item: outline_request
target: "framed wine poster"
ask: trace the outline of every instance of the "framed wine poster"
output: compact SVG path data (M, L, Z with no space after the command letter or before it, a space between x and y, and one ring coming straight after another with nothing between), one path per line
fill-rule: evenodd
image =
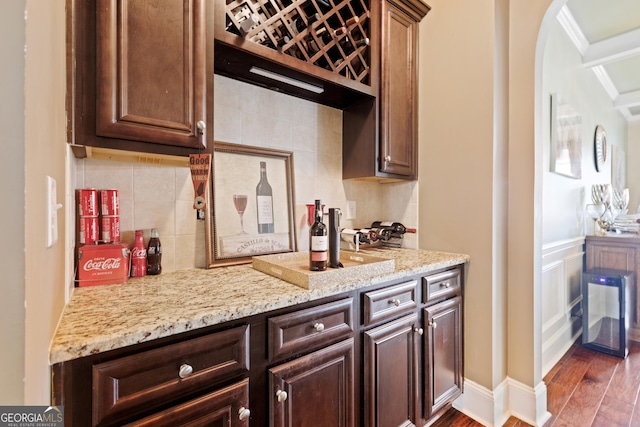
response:
M220 142L214 142L212 177L212 201L210 210L211 232L207 239L212 243L208 266L213 267L251 262L251 256L297 251L294 215L293 152Z

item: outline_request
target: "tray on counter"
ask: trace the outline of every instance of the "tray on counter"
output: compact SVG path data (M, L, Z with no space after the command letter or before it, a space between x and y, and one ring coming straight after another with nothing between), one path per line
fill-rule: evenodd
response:
M378 257L360 253L341 251L339 260L345 268L328 268L324 271L316 272L309 270L309 252L294 252L260 256L252 258L252 265L254 269L281 279L303 288L311 290L323 287L362 281L369 278L394 272L395 266L395 260Z

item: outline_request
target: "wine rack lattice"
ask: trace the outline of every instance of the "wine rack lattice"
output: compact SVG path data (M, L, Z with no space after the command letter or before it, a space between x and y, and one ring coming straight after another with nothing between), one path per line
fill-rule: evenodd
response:
M226 30L239 36L303 61L313 64L363 84L370 85L370 54L369 41L370 27L369 0L226 0Z

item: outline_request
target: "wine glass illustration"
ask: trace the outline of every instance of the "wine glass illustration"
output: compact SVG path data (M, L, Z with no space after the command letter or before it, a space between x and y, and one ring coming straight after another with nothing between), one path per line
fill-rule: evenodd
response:
M247 205L248 195L233 194L233 202L236 210L239 216L241 228L241 234L247 234L244 229L243 220L243 215Z

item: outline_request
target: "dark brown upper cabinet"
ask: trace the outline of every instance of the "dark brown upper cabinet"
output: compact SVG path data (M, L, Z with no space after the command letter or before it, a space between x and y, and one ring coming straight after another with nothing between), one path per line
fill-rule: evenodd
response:
M418 76L417 72L418 36L418 25L431 8L420 0L384 0L382 4L380 31L381 55L380 91L377 99L370 99L345 109L343 120L343 178L403 179L410 180L417 179L418 146L417 129Z
M205 0L171 0L157 1L135 0L68 0L67 40L68 52L68 139L72 144L163 154L186 155L212 145L213 135L213 6Z
M375 26L379 21L379 2L368 0L216 0L215 31L216 47L215 72L226 76L341 109L358 102L377 96L379 80L379 29Z

